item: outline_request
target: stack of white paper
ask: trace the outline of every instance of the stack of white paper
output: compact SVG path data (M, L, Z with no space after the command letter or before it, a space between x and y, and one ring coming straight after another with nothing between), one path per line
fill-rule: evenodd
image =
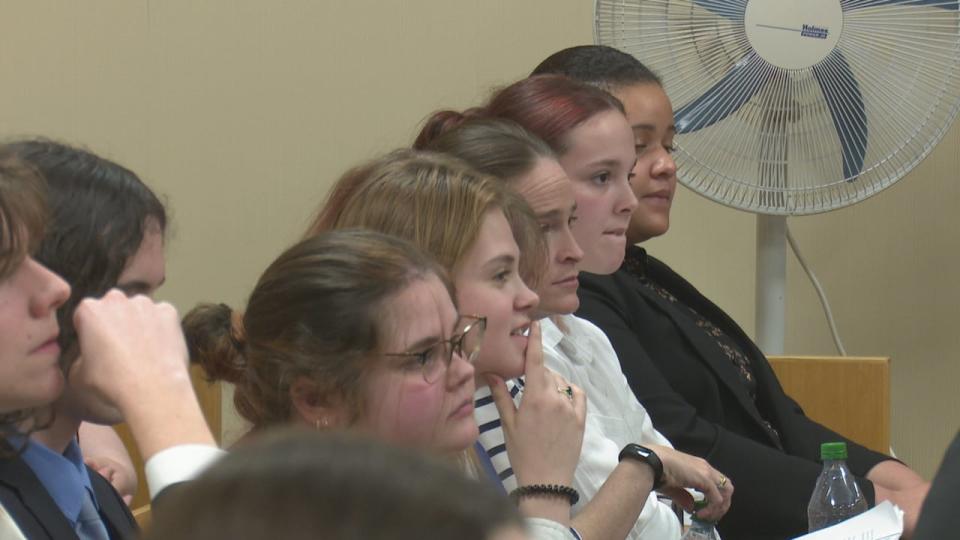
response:
M885 501L864 513L830 527L813 532L799 537L794 540L894 540L899 539L903 531L903 511L888 501Z

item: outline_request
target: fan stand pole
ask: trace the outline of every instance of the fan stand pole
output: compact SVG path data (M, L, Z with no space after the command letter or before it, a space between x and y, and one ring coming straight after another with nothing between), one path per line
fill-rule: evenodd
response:
M784 351L785 321L786 259L786 216L761 215L757 216L756 298L756 332L757 344L766 355L781 355Z

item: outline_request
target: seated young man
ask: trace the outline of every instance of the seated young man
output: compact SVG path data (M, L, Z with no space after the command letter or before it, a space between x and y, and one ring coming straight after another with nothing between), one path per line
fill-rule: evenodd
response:
M42 346L60 355L60 366L73 366L82 355L73 320L75 308L85 297L98 297L117 286L127 294L152 293L164 280L163 239L165 212L158 199L131 171L88 152L48 141L29 141L3 146L0 153L32 165L46 178L51 220L36 251L37 262L66 278L73 291L59 313L59 336ZM0 460L0 501L30 538L134 538L137 526L123 500L105 479L86 467L76 437L82 421L108 425L124 421L124 413L96 387L87 383L92 379L83 374L69 377L65 389L52 405L50 418L26 439L12 438L20 453L8 459ZM131 357L126 360L135 364L141 358Z

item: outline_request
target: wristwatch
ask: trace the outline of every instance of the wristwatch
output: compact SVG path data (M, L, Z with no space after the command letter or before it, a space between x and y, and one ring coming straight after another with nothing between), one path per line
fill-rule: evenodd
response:
M618 458L620 462L626 458L640 461L650 466L653 472L654 479L653 484L653 490L661 488L665 481L664 477L663 464L659 457L651 449L635 443L630 443L625 446L620 453Z

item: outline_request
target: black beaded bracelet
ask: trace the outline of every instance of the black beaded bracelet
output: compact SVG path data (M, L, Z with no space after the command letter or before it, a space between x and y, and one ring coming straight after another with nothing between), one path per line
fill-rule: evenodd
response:
M575 505L580 500L580 495L577 490L572 487L554 484L534 484L518 487L509 493L510 498L515 502L519 502L519 499L529 496L560 496L568 498L571 506Z

